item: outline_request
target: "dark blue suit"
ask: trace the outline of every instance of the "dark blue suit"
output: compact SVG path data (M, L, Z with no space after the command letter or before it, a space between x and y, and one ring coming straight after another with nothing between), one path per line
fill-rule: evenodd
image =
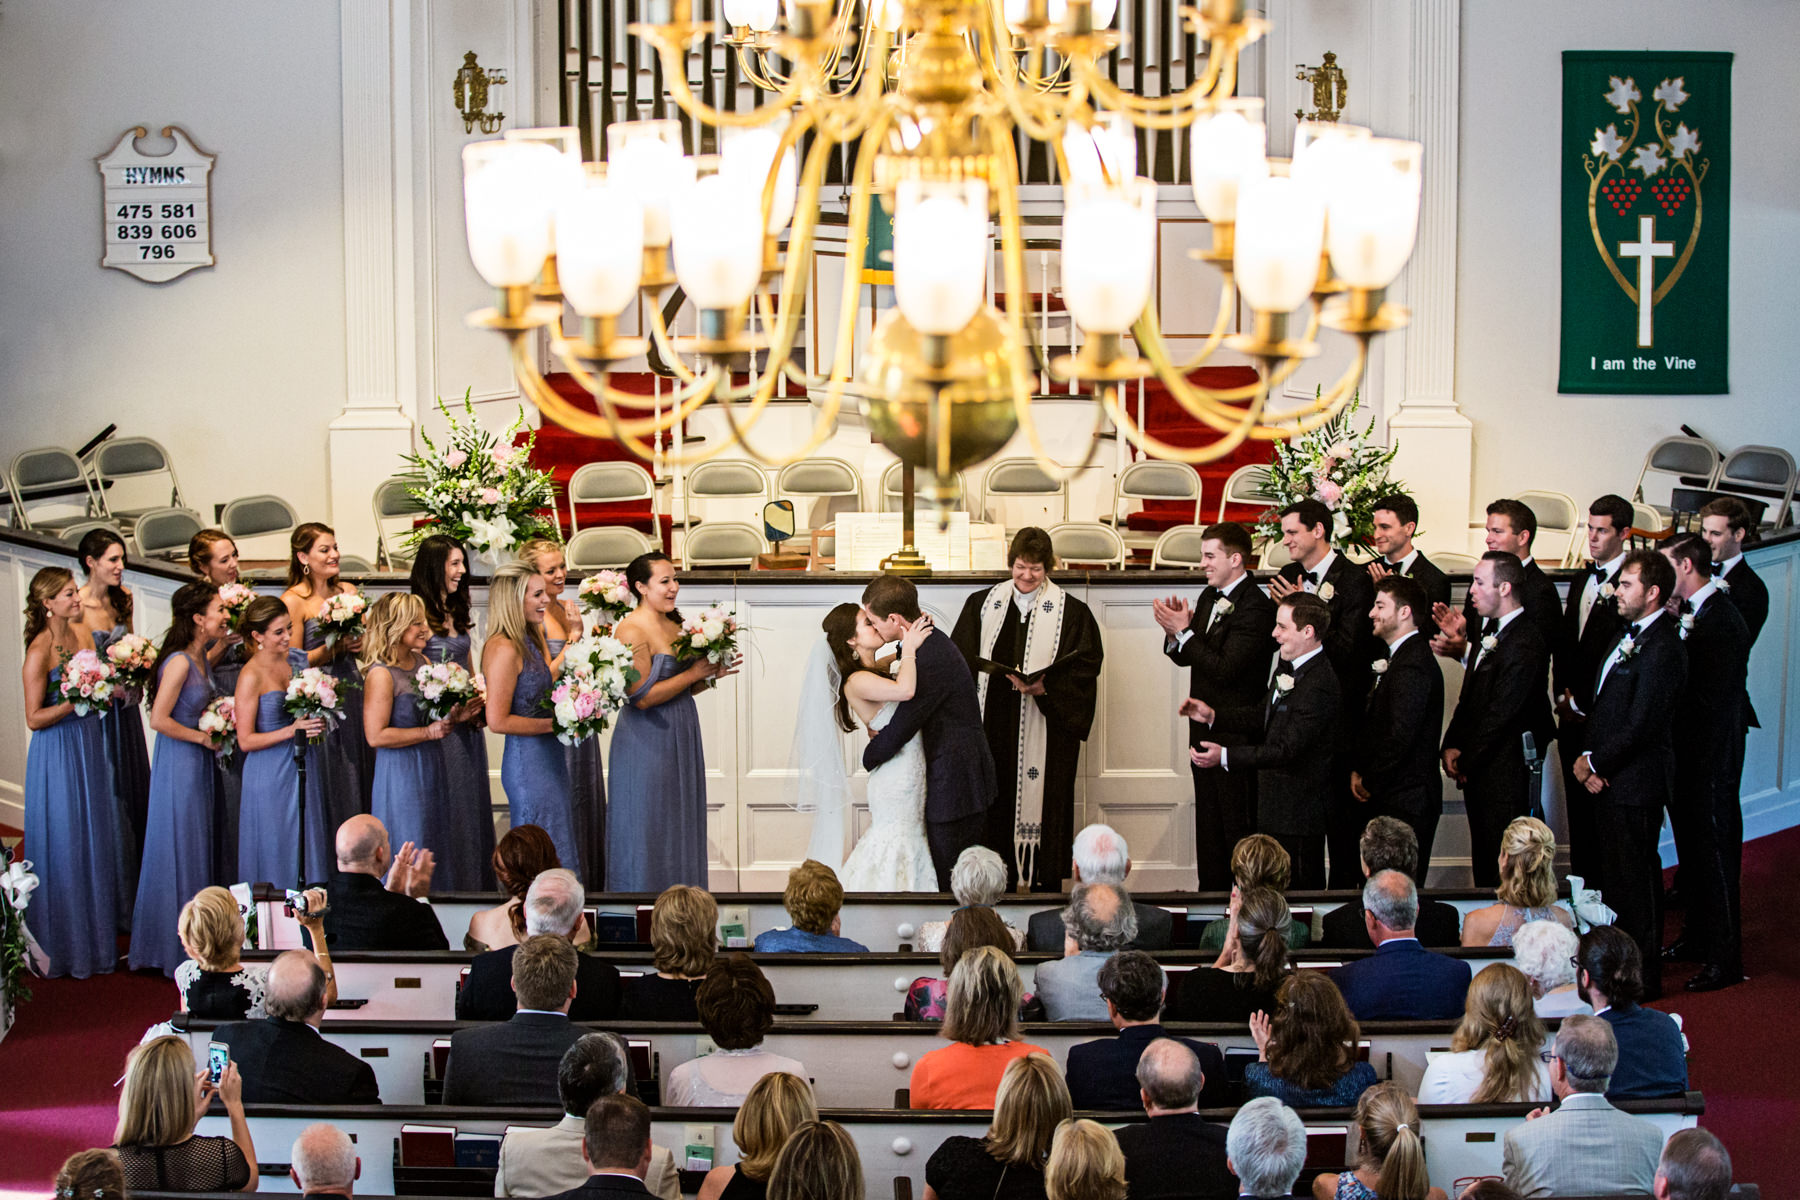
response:
M1156 1039L1170 1036L1160 1024L1126 1026L1114 1037L1070 1046L1066 1077L1074 1109L1141 1112L1142 1104L1135 1072L1144 1050ZM1225 1107L1229 1102L1229 1090L1223 1055L1215 1045L1186 1038L1175 1038L1196 1054L1205 1079L1198 1103L1201 1108Z
M1466 962L1424 949L1415 938L1387 940L1367 957L1335 969L1331 976L1357 1020L1430 1020L1462 1017L1472 972Z
M1609 1008L1598 1015L1612 1026L1618 1046L1618 1061L1606 1093L1608 1100L1659 1098L1682 1094L1688 1087L1687 1067L1681 1033L1673 1019L1665 1013L1633 1004Z

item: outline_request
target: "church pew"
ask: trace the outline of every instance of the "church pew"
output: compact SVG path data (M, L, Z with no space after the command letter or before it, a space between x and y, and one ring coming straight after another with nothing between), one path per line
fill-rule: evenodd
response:
M502 1133L510 1125L545 1126L561 1115L548 1109L492 1109L401 1106L325 1108L251 1104L246 1109L262 1170L260 1191L294 1192L286 1173L291 1143L308 1124L327 1120L354 1136L363 1165L358 1194L392 1194L396 1138L405 1124L453 1125L462 1133ZM988 1113L903 1111L871 1108L822 1110L821 1117L842 1123L858 1146L869 1200L880 1200L893 1194L895 1178L911 1179L919 1195L926 1161L945 1137L981 1135L991 1121ZM1534 1106L1526 1104L1421 1106L1420 1115L1432 1183L1450 1192L1457 1179L1500 1174L1504 1135ZM734 1109L652 1109L652 1140L682 1156L692 1126L710 1126L718 1164L738 1161L730 1130ZM1309 1169L1348 1166L1355 1141L1349 1135L1353 1109L1298 1109L1304 1123L1342 1162L1309 1162ZM1666 1100L1622 1102L1618 1107L1655 1123L1665 1136L1695 1126L1705 1107L1701 1093ZM228 1137L229 1126L221 1108L216 1107L201 1120L198 1133ZM1112 1127L1129 1123L1129 1116L1084 1113ZM1208 1110L1206 1117L1228 1123L1233 1110Z

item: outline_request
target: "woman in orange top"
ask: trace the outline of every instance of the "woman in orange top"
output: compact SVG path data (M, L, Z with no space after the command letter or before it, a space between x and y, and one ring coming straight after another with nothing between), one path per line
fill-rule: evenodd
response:
M1042 1047L1020 1041L1018 1014L1023 987L1011 958L993 946L977 946L963 955L951 973L942 1036L952 1044L921 1056L911 1077L910 1106L917 1109L992 1109L1001 1078L1011 1061L1032 1053L1048 1054Z

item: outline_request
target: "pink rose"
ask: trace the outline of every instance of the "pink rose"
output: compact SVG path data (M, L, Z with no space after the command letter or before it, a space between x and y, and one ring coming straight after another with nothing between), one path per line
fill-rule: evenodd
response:
M585 691L577 696L575 704L577 714L583 720L590 718L594 713L596 706L596 699L594 693Z
M1319 499L1329 507L1334 507L1341 501L1343 494L1341 486L1334 482L1327 480L1319 488Z
M448 468L454 469L462 466L467 462L468 456L466 452L459 448L450 451L444 458L444 465Z
M515 455L515 448L508 444L498 444L490 450L490 456L495 465L504 468L509 464Z
M483 489L481 496L481 502L486 505L495 505L499 504L502 498L501 493L495 488L490 487Z

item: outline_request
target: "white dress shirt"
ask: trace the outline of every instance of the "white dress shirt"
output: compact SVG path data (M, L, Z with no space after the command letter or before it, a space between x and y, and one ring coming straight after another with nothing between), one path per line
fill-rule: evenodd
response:
M1596 577L1591 573L1583 580L1578 617L1577 638L1583 635L1591 611L1598 599L1602 583L1614 579L1622 567L1626 555L1622 553L1614 559L1599 565L1603 573L1602 577Z

